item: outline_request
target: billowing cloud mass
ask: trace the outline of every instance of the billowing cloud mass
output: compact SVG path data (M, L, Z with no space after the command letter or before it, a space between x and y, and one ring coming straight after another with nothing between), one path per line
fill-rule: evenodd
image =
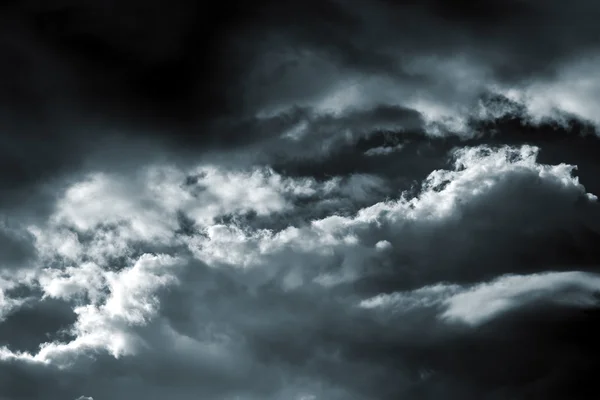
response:
M594 18L600 7L593 1L412 1L362 0L222 2L216 8L185 0L62 1L6 2L0 22L0 400L262 400L589 399L600 363L600 162L599 30Z

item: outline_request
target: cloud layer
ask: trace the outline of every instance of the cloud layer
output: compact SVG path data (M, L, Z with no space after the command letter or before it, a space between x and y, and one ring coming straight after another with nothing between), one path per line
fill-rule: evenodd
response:
M455 1L383 1L224 2L220 12L186 0L79 2L8 2L0 19L0 365L0 400L203 399L213 400L580 399L595 384L600 328L600 216L598 88L595 2Z
M578 352L582 344L550 337L540 350L531 349L544 324L569 323L568 315L584 313L597 307L600 278L593 270L599 256L592 243L599 229L598 202L573 175L574 166L539 164L536 147L480 146L454 149L448 168L431 171L416 192L404 191L382 202L364 189L361 179L319 181L312 179L284 177L271 170L224 169L200 164L187 171L171 165L150 165L132 175L96 173L71 184L59 197L52 214L43 223L26 227L36 258L4 271L3 297L4 325L17 323L11 316L47 307L59 319L58 309L70 310L38 345L22 348L10 339L0 353L5 366L18 365L30 380L40 376L65 376L64 388L35 383L53 394L20 387L12 380L2 385L13 398L58 398L83 392L95 398L137 396L157 399L170 393L182 399L200 396L214 398L387 398L391 396L433 396L442 389L460 396L514 396L529 392L549 394L554 380L544 368L530 377L513 376L509 366L518 361L508 356L500 361L508 370L488 377L469 377L467 371L487 365L485 360L463 355L462 344L507 341L529 355L519 361L534 367L542 351L553 346L574 346L573 360L557 354L564 375L572 367L588 369ZM346 201L371 202L346 215L319 215ZM292 211L297 215L292 225L277 223ZM530 379L551 381L538 389ZM13 291L20 285L26 285L28 291ZM51 328L33 324L30 330ZM113 382L116 370L122 378Z

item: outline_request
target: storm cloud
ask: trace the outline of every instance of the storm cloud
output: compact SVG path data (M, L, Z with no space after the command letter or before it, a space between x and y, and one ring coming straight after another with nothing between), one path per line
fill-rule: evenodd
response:
M600 7L593 1L409 1L363 0L221 2L213 7L190 1L28 1L3 3L0 16L0 400L203 399L214 400L583 399L595 385L600 327L600 180L598 32L594 18Z

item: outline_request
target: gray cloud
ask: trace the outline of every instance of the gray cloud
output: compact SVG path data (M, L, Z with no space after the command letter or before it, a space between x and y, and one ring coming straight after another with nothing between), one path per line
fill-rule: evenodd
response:
M595 365L585 355L596 346L588 334L595 333L598 278L593 272L598 259L588 235L598 231L597 200L575 179L571 166L539 164L535 147L476 147L455 149L449 169L436 169L424 180L418 193L398 193L387 202L335 179L324 181L287 177L259 169L252 171L202 165L184 171L173 165L149 165L132 175L118 173L93 175L68 185L46 222L30 227L38 257L25 275L6 275L6 282L36 289L28 291L3 290L6 299L26 298L29 303L14 302L2 324L5 329L0 365L8 371L1 389L15 399L77 398L82 392L93 398L190 398L249 399L316 398L349 399L435 397L442 391L456 398L500 398L536 396L559 399L562 388L588 379ZM272 216L297 210L303 218L287 220L295 225L267 230L243 220L221 221L222 213ZM359 209L343 217L324 207L326 217L317 216L321 203L346 197ZM312 214L299 212L303 196L316 197ZM179 233L182 209L194 229Z
M595 382L598 324L600 210L598 206L598 77L594 2L386 1L225 2L215 11L188 0L81 2L6 2L0 21L0 229L0 399L21 400L159 399L274 400L484 399L580 399Z
M5 222L0 225L0 262L1 268L22 267L34 258L36 250L32 238L27 231L21 229L17 223L15 227L11 227L10 224Z

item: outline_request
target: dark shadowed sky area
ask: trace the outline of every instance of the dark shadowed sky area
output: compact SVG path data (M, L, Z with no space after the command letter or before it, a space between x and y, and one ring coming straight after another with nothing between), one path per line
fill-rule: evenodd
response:
M593 398L600 366L600 111L600 3L589 0L454 0L396 1L386 0L224 1L209 3L181 0L21 0L0 4L0 400L553 400Z

